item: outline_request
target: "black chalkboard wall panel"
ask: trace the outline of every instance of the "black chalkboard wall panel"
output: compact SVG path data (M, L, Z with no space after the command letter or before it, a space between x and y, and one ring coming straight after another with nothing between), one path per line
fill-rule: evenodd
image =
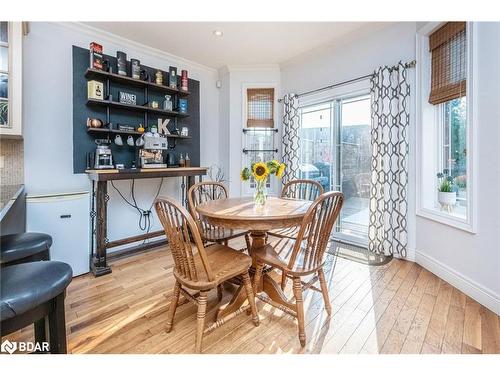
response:
M99 134L91 134L87 132L86 122L88 117L101 119L106 123L106 106L87 105L87 84L88 80L84 75L89 66L90 53L88 49L73 46L73 165L74 173L84 173L87 167L87 154L95 152L95 139L108 137L107 133ZM184 97L188 100L188 117L177 119L177 126L179 130L184 126L188 127L190 139L169 139L170 146L176 145L174 151L177 157L181 154L189 153L192 166L200 166L200 125L199 102L199 82L189 78L188 86L189 96ZM112 107L110 111L110 121L113 125L120 124L134 125L143 124L147 128L152 125L157 125L159 119L170 119L169 130L174 127L175 119L164 115L151 113L148 114L148 124L144 124L144 114L138 111ZM136 148L128 146L126 142L127 136L122 135L124 146L119 146L112 142L111 147L114 164L121 163L128 169L137 156ZM144 96L144 91L141 87L115 82L111 82L110 91L113 101L118 101L118 91L124 91L136 94L137 98L137 104L142 105L148 100ZM150 87L148 91L149 100L155 100L162 104L165 93ZM114 56L104 55L110 62L113 72L117 72L117 60ZM151 77L157 69L141 65L141 68L146 70ZM109 139L113 142L115 134L109 134ZM127 64L128 73L130 71L130 60ZM105 80L96 78L96 80L105 82Z

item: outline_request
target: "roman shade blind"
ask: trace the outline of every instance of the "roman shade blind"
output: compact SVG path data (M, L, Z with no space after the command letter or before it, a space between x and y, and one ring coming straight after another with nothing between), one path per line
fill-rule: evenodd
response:
M429 38L429 46L431 54L431 90L429 98L429 103L436 105L454 99L459 98L466 95L467 57L466 22L448 22L432 33Z
M253 88L251 89L247 89L247 127L265 127L270 128L274 127L274 88Z

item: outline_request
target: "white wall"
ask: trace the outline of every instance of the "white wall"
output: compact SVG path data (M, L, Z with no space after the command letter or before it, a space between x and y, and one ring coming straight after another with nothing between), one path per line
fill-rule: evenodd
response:
M87 49L91 41L98 41L103 45L105 54L115 55L117 50L125 50L128 56L138 58L146 65L166 70L171 65L188 70L191 78L200 81L200 94L201 166L208 166L218 162L219 134L219 95L215 83L217 79L217 71L156 50L147 48L112 35L73 24L45 23L32 22L30 26L30 33L24 38L23 81L23 104L25 163L25 182L28 194L32 194L90 190L90 184L86 174L73 174L72 126L72 44ZM110 200L108 210L108 236L110 240L140 233L137 226L138 214L133 208L126 206L109 184ZM160 180L136 180L136 196L140 207L149 208ZM179 178L166 179L161 194L179 196ZM129 181L119 181L114 184L129 198ZM160 228L155 217L155 228Z
M264 66L231 66L220 69L219 74L222 84L220 102L221 114L220 112L221 124L221 129L220 134L222 147L220 152L227 174L229 191L231 196L238 196L242 195L242 184L240 180L240 172L242 168L243 148L242 139L242 129L247 126L244 123L244 95L246 87L275 87L275 100L279 96L280 90L280 71L278 66L274 65ZM280 111L277 105L278 110L275 113L276 120L275 124L279 128ZM279 134L275 139L278 147L279 145Z
M441 273L446 280L458 286L466 293L500 314L500 196L498 192L500 184L500 125L500 23L477 23L477 66L478 72L477 83L477 121L475 125L477 133L477 147L475 155L477 159L477 219L477 235L421 217L416 218L416 260L436 273Z
M415 126L415 103L413 95L410 113L412 119L410 137L409 200L409 258L413 259L491 309L500 314L500 199L498 191L500 184L500 159L497 154L500 147L500 68L500 23L480 23L478 27L478 93L478 151L478 234L472 234L415 215ZM410 23L397 23L344 40L343 44L338 43L329 48L320 49L295 58L281 65L281 80L282 92L302 92L368 74L381 65L393 65L400 60L404 62L414 59L416 54L415 43L416 29L422 24ZM415 71L409 76L415 89Z

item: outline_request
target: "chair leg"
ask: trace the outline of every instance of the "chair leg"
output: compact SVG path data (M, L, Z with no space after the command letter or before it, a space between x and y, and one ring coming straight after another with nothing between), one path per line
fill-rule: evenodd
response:
M256 310L255 298L248 271L246 271L243 275L242 273L242 278L246 293L249 303L253 322L256 327L259 326L259 319L257 309Z
M305 326L304 310L302 292L302 285L301 281L299 277L293 277L293 289L294 295L296 302L296 309L298 322L299 338L300 343L303 348L306 345Z
M201 290L198 298L197 323L196 340L195 347L196 353L202 353L202 345L203 333L205 326L205 321L207 302L207 292Z
M47 341L46 326L46 319L45 317L38 320L34 323L34 328L35 342L40 344Z
M181 284L177 281L176 280L175 284L172 298L169 309L167 313L166 331L168 334L171 330L173 325L173 321L178 304L180 294L180 290Z
M254 281L253 288L254 294L257 294L259 291L260 280L262 276L262 272L263 270L264 264L260 262L257 262L254 277Z
M282 274L281 285L281 289L284 290L286 286L287 280L286 272L283 269Z
M220 302L222 300L223 296L223 285L221 284L220 283L217 287L217 293L218 301Z
M327 310L328 315L331 315L332 309L331 310L331 305L329 300L329 296L328 292L327 285L324 274L323 269L318 270L318 275L321 289L324 301L326 312Z
M248 234L245 234L245 240L248 253L250 253L251 248L251 244L250 237Z
M65 294L64 292L52 299L53 307L51 311L48 316L49 325L50 349L51 354L67 354L66 337L65 314L64 302L65 298Z

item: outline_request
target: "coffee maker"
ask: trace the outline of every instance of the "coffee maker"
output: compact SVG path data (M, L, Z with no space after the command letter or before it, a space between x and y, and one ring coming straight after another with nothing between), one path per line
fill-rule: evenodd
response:
M162 136L153 129L153 132L148 132L142 135L144 143L142 149L139 150L139 156L140 164L141 168L167 168L167 164L164 163L164 158L163 151L168 149L168 142L167 138Z
M95 153L95 160L94 169L110 169L114 168L113 164L113 160L111 150L109 146L111 141L107 139L96 139L95 142L97 146Z

